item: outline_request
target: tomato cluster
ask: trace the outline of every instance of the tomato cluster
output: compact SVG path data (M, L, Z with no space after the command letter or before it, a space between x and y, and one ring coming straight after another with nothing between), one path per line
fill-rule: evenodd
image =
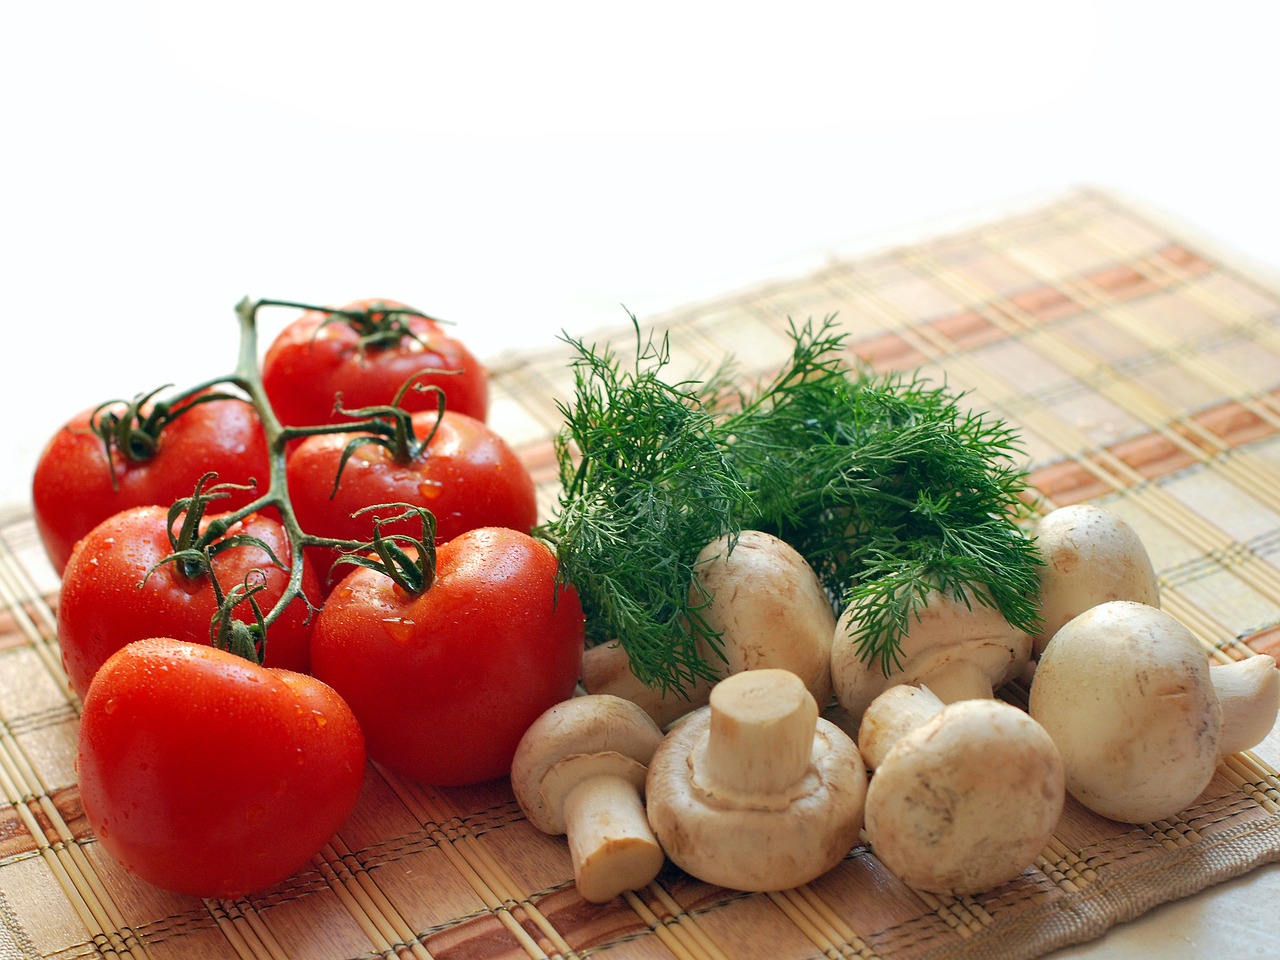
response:
M52 438L37 465L32 489L38 527L50 559L63 574L57 632L68 682L83 701L77 768L85 812L105 848L131 872L167 890L227 898L269 886L296 871L332 836L355 806L368 759L398 774L443 786L468 784L504 775L523 730L547 707L573 694L585 638L583 611L573 587L561 582L553 551L531 535L537 512L532 478L510 446L487 424L488 374L467 348L436 322L395 301L359 301L337 309L308 308L256 359L255 323L262 302L240 305L242 360L234 373L168 399L153 394L80 413Z

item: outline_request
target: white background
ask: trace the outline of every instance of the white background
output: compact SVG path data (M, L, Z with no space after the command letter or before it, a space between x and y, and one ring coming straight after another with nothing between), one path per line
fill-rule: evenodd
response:
M0 463L0 504L23 500L37 452L54 428L85 405L169 383L188 384L231 368L236 352L232 307L243 294L334 304L365 296L393 296L451 321L479 354L552 343L561 331L581 333L733 290L893 232L1085 183L1108 187L1186 220L1263 265L1279 265L1276 118L1279 5L1268 3L1005 2L569 3L517 4L231 0L218 4L118 2L9 4L2 23L3 136L4 415L13 432ZM264 341L290 317L263 324Z

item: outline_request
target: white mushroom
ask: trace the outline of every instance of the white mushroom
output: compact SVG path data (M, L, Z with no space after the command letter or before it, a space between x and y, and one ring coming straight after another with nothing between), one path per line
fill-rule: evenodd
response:
M947 705L927 691L912 687L894 687L879 696L864 713L862 751L874 770L866 799L866 832L873 852L888 869L910 886L933 893L957 896L977 894L1014 879L1036 860L1051 838L1065 802L1063 762L1049 734L1022 710L997 699L970 699Z
M732 675L714 686L709 704L675 724L652 759L646 784L649 821L672 862L702 881L738 890L759 891L785 889L813 880L836 865L855 844L862 822L867 775L856 746L846 734L818 716L817 703L799 678L788 671L765 668Z
M704 661L716 667L720 678L750 669L783 668L800 677L821 706L831 700L831 647L835 621L834 609L814 571L795 549L771 534L750 530L741 532L730 550L731 538L723 537L707 545L696 558L689 598L710 631L719 635L723 658L704 644L699 650ZM615 643L593 646L584 655L582 682L587 692L615 694L639 702L662 727L707 702L713 682L704 680L681 693L664 693L642 683L631 670L625 649Z
M626 699L638 705L661 727L665 727L698 707L706 704L713 682L701 677L694 679L683 691L665 690L647 684L638 678L632 669L628 651L617 641L588 647L584 652L581 669L581 685L589 694L610 695Z
M1112 600L1129 600L1159 606L1159 585L1150 558L1137 532L1119 515L1098 505L1080 503L1054 509L1040 519L1033 532L1034 540L1045 563L1041 569L1039 594L1042 625L1034 640L1034 655L1038 656L1058 629L1069 620L1093 606Z
M531 725L519 743L512 763L511 784L516 800L531 824L548 835L567 834L577 889L588 902L606 902L626 890L640 889L653 880L666 859L648 824L643 804L643 790L648 763L663 736L648 714L629 700L600 694L573 698L549 708Z
M992 697L996 689L1019 675L1030 659L1031 636L1011 626L997 608L967 593L959 597L933 589L901 638L896 664L887 675L878 662L867 662L860 655L862 609L855 603L846 608L836 625L831 654L834 691L839 703L855 725L869 704L885 689L900 683L928 686L943 702Z
M1109 601L1086 610L1059 629L1044 650L1030 691L1029 708L1058 744L1066 766L1068 790L1084 807L1121 822L1144 823L1176 815L1189 806L1207 786L1222 756L1254 746L1271 730L1280 707L1280 674L1272 657L1260 654L1236 663L1210 667L1206 652L1188 628L1160 609L1135 601Z

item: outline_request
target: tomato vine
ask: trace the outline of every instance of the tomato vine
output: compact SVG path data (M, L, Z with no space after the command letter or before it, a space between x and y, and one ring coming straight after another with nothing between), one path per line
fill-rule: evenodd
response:
M405 587L429 585L434 559L434 517L425 509L404 504L375 504L364 512L410 509L423 519L421 540L402 533L388 539L379 532L369 541L318 536L304 531L292 506L286 476L286 454L291 442L317 434L354 434L346 456L361 443L374 442L406 459L421 454L430 438L415 437L409 415L398 405L417 377L407 380L390 405L339 410L350 421L298 426L281 424L265 389L258 360L258 312L265 307L286 307L327 312L357 322L367 345L385 345L397 326L387 317L399 311L360 312L280 300L243 298L236 306L239 334L238 356L233 372L208 379L149 407L159 391L139 396L122 415L112 412L102 415L99 435L107 447L146 453L166 424L204 399L240 397L256 409L268 444L268 474L264 489L248 502L200 529L208 504L225 495L230 485L217 485L211 473L201 478L191 496L175 502L169 512L170 525L181 524L171 536L173 552L160 563L177 563L187 575L212 575L212 557L222 550L245 541L244 537L221 539L224 532L249 515L273 508L288 535L291 555L284 561L254 539L289 576L287 588L268 610L258 608L255 585L245 582L226 590L214 580L220 606L209 627L212 644L262 664L269 628L295 599L300 598L314 611L316 606L303 589L303 555L308 546L340 550L355 563L374 564L357 556L363 550L381 557L380 567ZM245 602L253 609L252 623L233 619L230 611ZM438 407L443 415L444 400L441 393ZM386 520L400 519L405 514L395 513Z

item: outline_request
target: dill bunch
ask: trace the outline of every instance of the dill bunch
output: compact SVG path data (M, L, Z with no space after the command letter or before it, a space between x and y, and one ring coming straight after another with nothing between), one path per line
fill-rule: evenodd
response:
M620 641L639 679L664 689L684 690L695 677L715 678L719 639L698 614L706 598L689 592L698 551L719 536L757 528L791 543L813 566L838 612L847 603L863 604L857 647L862 658L887 672L897 659L899 639L931 588L996 606L1015 628L1035 629L1039 556L1018 522L1026 513L1017 434L1002 421L963 407L960 397L914 376L851 369L834 319L788 327L794 345L790 359L772 379L749 388L734 386L734 367L728 360L705 379L667 385L661 375L670 358L668 339L642 341L638 332L635 363L625 368L614 352L574 345L575 400L559 406L566 422L556 441L562 487L556 514L540 531L560 552L562 576L577 587L588 615L588 642Z
M637 341L635 362L625 366L611 348L594 348L569 338L578 353L574 360L575 398L571 404L557 404L565 423L555 439L561 489L556 516L539 531L558 551L561 578L576 587L586 613L588 644L621 639L637 677L649 684L682 691L700 677L710 679L716 675L699 641L719 651L718 635L706 625L689 596L695 558L705 544L735 527L747 508L747 492L727 458L706 393L722 383L729 367L703 381L669 384L661 376L670 359L668 338L642 340L634 317Z

